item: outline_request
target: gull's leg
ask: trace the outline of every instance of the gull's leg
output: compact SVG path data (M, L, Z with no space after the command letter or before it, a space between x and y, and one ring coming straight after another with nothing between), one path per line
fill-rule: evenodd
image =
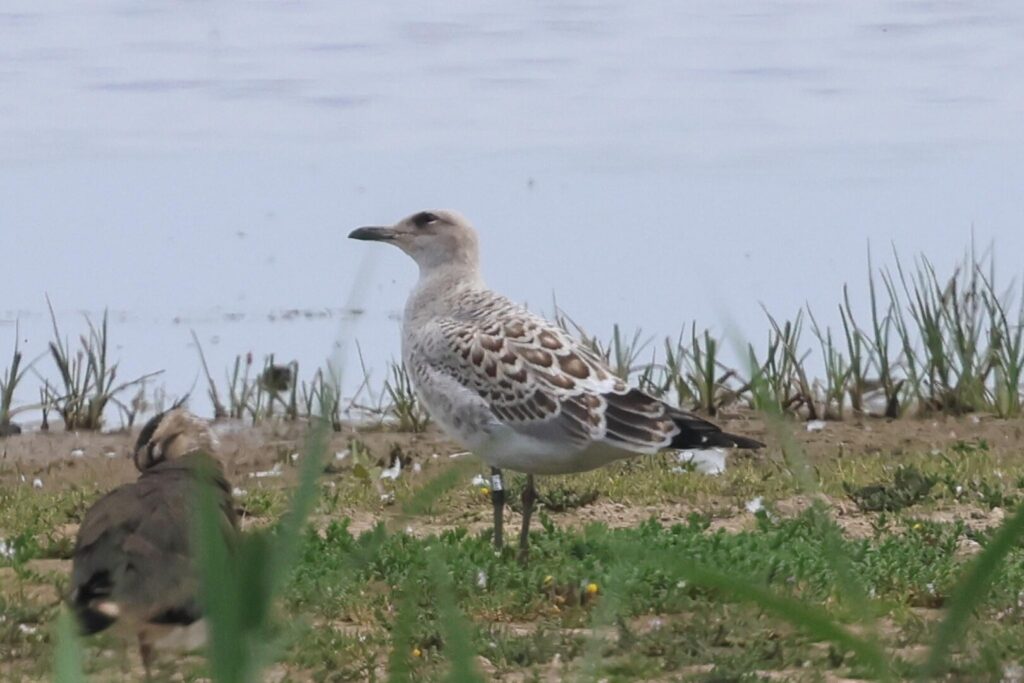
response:
M496 549L500 550L503 546L503 513L505 501L505 492L503 484L502 472L499 468L491 467L491 497L493 506L494 524L493 540Z
M520 539L518 555L518 559L521 564L526 564L529 552L528 541L528 532L534 505L537 498L537 494L534 484L534 476L530 473L527 477L522 496L522 525L520 533Z

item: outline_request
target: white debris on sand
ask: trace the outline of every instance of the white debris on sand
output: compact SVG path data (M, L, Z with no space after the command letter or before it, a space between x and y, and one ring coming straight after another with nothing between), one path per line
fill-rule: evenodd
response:
M402 468L401 459L396 457L392 466L381 471L379 478L384 479L397 480L401 474Z
M258 471L249 474L249 478L261 478L282 476L283 468L281 463L276 463L270 470Z
M713 448L711 449L699 449L680 451L677 456L678 461L697 472L710 475L718 475L726 470L726 452L720 449ZM684 468L677 468L672 471L681 472L689 471Z
M825 428L827 423L823 420L811 420L806 423L806 431L811 432L816 432L823 431Z

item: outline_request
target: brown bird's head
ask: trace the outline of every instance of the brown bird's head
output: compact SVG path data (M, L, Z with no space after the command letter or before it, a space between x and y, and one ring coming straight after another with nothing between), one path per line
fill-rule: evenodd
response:
M218 440L207 421L180 407L176 407L152 417L141 430L133 450L133 460L137 468L141 472L161 462L172 460L197 451L204 451L212 455L218 447Z

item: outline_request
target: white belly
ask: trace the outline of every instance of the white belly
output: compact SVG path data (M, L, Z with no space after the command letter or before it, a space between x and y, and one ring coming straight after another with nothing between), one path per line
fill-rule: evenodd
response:
M545 475L577 473L593 470L617 460L638 455L639 454L599 442L592 442L581 448L578 444L537 439L517 432L506 425L492 431L492 436L475 451L481 458L491 466L529 474Z

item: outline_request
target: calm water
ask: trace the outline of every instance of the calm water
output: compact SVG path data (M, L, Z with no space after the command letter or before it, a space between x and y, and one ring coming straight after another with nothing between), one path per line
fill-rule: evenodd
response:
M399 252L343 239L353 226L391 221L424 207L458 207L480 228L489 283L539 310L550 311L552 296L584 326L605 334L614 322L672 335L688 320L760 338L767 332L759 305L788 316L807 301L829 323L845 281L862 305L868 243L884 263L892 243L905 254L923 251L948 270L974 233L980 244L995 243L1006 280L1020 273L1024 242L1024 7L1018 2L538 2L521 5L476 2L360 4L322 1L217 3L5 0L0 13L0 355L2 369L19 319L23 347L30 356L43 351L50 334L44 294L52 297L65 335L81 331L83 310L95 318L108 306L123 377L163 368L162 383L172 395L188 391L200 370L188 330L197 331L216 374L239 352L273 353L311 368L331 353L339 339L358 339L377 379L397 349L397 314L416 272ZM37 389L26 383L19 400L32 401ZM39 371L55 376L45 358Z

